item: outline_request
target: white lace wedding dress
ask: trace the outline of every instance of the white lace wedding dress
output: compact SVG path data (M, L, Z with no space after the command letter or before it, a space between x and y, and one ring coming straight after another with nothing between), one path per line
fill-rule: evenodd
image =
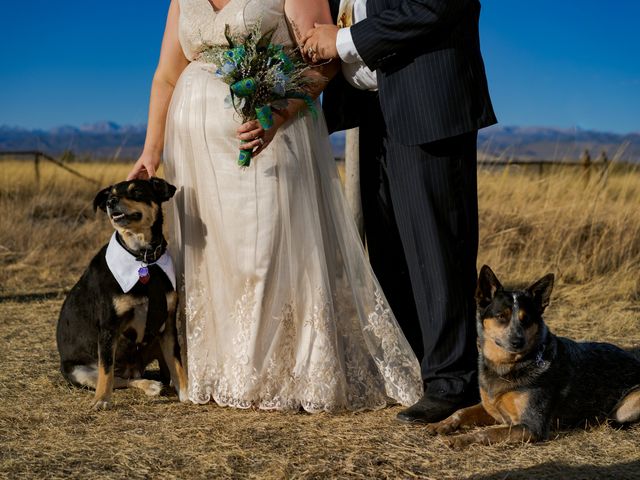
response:
M272 143L245 170L237 167L239 116L223 105L230 88L212 74L210 68L194 59L205 44L224 44L225 23L236 33L243 33L260 18L263 30L275 29L273 43L293 46L284 15L284 0L232 0L220 11L215 13L208 0L180 0L180 42L190 63L176 85L168 115L164 156L165 176L179 189L169 211L170 243L181 281L190 399L200 404L213 400L219 404L243 408L320 411L376 409L395 401L408 406L421 398L422 386L419 364L402 333L373 274L344 200L323 117L319 108L317 120L308 115L297 117L279 129Z

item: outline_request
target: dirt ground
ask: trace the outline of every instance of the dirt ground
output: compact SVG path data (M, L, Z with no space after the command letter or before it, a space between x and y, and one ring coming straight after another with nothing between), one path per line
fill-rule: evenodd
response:
M421 428L393 423L398 407L367 413L336 415L241 411L209 405L205 406L178 403L173 395L149 398L139 391L116 391L114 410L97 412L90 408L91 392L67 386L58 372L58 360L55 345L55 324L62 299L57 298L41 301L0 303L0 454L0 478L129 478L133 479L154 478L343 478L506 479L640 479L640 426L618 431L604 424L580 430L558 432L555 440L539 445L473 447L462 452L450 450L439 439L426 436Z
M540 444L476 446L461 452L451 450L439 439L426 436L422 428L393 423L399 406L368 413L334 415L243 411L209 405L180 404L170 392L153 399L138 391L116 391L114 410L95 412L90 407L92 392L69 387L59 373L54 329L64 292L74 283L99 245L107 240L110 231L105 219L90 212L95 188L53 177L38 188L29 183L31 171L17 164L12 172L5 168L0 175L0 437L0 479L78 478L85 479L288 478L559 479L640 479L640 425L619 431L607 425L556 432L554 440ZM557 273L557 284L546 318L553 332L575 338L614 342L626 347L640 347L640 283L637 275L640 256L640 175L633 173L585 181L574 174L541 177L504 172L491 172L480 175L481 245L479 264L488 263L508 282L531 282L548 271ZM109 167L83 166L85 173L106 182L123 174Z

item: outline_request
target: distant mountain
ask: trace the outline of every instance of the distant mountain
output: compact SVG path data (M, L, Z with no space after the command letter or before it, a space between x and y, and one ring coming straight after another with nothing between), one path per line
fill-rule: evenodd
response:
M83 125L79 127L71 126L62 126L53 128L49 130L30 130L12 127L0 126L0 151L40 150L58 157L65 151L72 152L77 160L98 160L111 159L130 160L136 158L140 153L144 144L146 129L146 125L130 126L121 126L113 122L101 122L99 123Z
M478 141L480 157L505 159L516 158L525 160L530 159L555 160L577 160L585 150L589 151L594 160L604 151L609 159L640 163L640 133L618 134L578 129L566 129L543 127L527 127L501 126L497 125L480 131Z
M640 163L640 132L625 135L577 129L565 129L545 127L495 126L479 131L479 158L504 159L576 160L586 148L594 159L604 150L609 158ZM146 125L134 125L122 126L113 122L106 121L79 126L62 126L46 130L30 130L16 127L0 126L0 151L31 150L40 150L58 157L65 151L72 152L77 160L102 160L109 159L130 161L139 155L143 147L146 129ZM345 133L335 133L331 137L334 156L344 156Z
M588 149L594 161L603 150L609 159L615 159L621 161L640 163L640 132L623 135L610 133L577 129L565 129L545 127L531 127L501 126L497 125L479 131L478 144L479 158L506 160L512 159L531 160L578 160L584 151ZM331 136L332 145L336 156L342 156L344 152L345 138L344 133L340 132Z

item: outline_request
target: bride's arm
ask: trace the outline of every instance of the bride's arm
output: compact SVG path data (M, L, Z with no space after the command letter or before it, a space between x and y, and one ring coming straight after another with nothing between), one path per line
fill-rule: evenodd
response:
M285 0L284 10L296 40L299 46L303 34L314 27L316 23L333 23L330 11L328 0ZM304 101L289 99L287 109L274 111L274 126L267 131L262 130L257 121L249 121L238 128L238 138L249 142L241 145L241 149L260 147L254 152L254 156L264 150L273 138L278 128L294 115L307 106ZM318 97L329 81L337 72L340 67L339 61L332 61L325 64L316 66L307 71L307 75L312 78L308 92L314 99ZM260 142L259 138L263 138L264 144Z
M178 0L172 0L169 8L161 50L159 62L154 75L151 89L146 138L142 154L128 175L127 180L135 178L145 179L154 176L160 164L164 141L164 134L166 118L168 109L175 85L180 75L189 63L182 51L178 36L179 4Z
M316 24L322 22L333 23L328 1L326 0L285 0L285 13L292 28L296 43L301 49L302 45L303 34ZM339 61L331 61L331 62L316 66L308 71L308 75L314 79L309 90L310 95L315 99L319 96L329 82L338 71L340 67Z

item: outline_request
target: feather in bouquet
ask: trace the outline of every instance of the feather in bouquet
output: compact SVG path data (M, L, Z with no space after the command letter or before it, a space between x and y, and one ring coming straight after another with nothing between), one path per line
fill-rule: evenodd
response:
M233 107L242 118L243 123L252 120L258 120L263 129L267 130L273 126L273 110L286 108L287 99L303 99L311 112L315 115L314 102L306 91L312 80L304 73L310 68L296 50L287 52L281 45L275 45L271 43L273 31L262 34L259 21L245 37L231 37L230 27L226 24L225 35L229 46L210 46L201 52L199 60L216 65L215 75L230 86L230 93L225 102L229 107ZM249 167L253 151L249 149L242 149L237 163L243 167Z

